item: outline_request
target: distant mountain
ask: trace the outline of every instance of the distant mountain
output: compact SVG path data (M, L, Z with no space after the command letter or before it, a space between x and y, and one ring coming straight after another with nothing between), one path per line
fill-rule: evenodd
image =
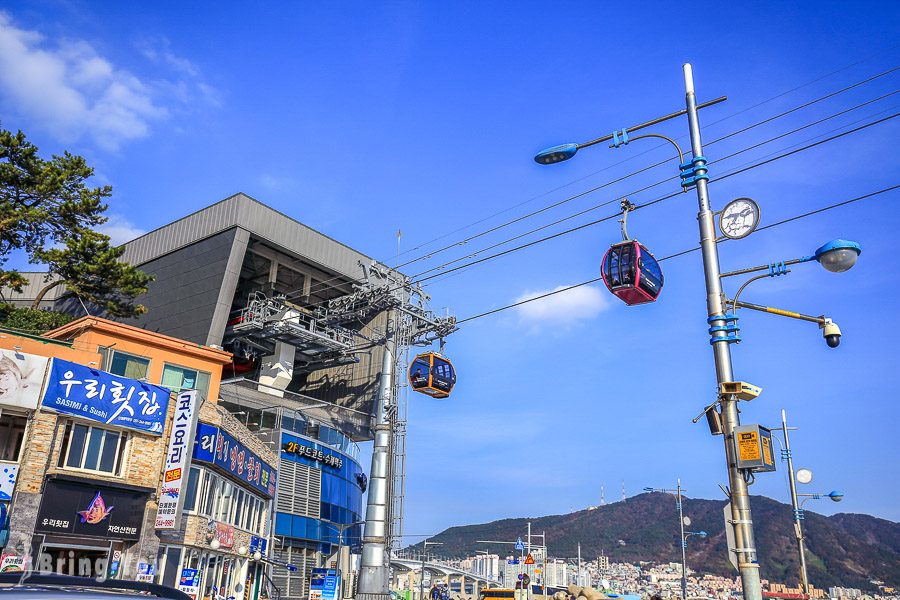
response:
M430 539L441 542L442 546L429 547L429 551L449 557L462 557L486 549L503 556L512 553L512 547L480 543L476 540L514 540L525 533L527 521L531 521L533 534L545 532L552 557L575 557L579 541L584 560L593 560L602 552L615 562L681 562L677 514L673 496L662 493L645 493L620 502L568 514L529 518L506 519L484 524L452 527ZM871 589L870 579L882 580L887 585L900 586L900 524L862 514L839 514L829 517L806 511L804 520L809 578L812 584L820 588L838 585ZM762 577L771 581L799 585L799 562L793 530L792 507L765 497L753 496L751 502ZM688 566L701 571L728 576L737 574L727 559L723 513L724 501L684 498L684 514L692 519L690 530L708 532L708 538L690 537L688 545Z

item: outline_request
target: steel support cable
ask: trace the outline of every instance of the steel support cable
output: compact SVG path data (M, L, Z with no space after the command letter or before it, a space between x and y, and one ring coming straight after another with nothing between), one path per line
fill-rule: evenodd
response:
M449 269L445 268L468 258L473 258L481 253L495 248L582 215L615 202L621 198L634 195L678 178L674 176L660 181L602 203L574 214L487 247L466 256L452 260L412 276L413 281L420 282L432 279L436 275L422 276L437 271L441 271L440 275L451 273L459 268ZM895 117L900 113L895 113L887 117L800 148L767 159L744 168L739 168L711 181L719 181L757 166L761 166L823 143L827 142ZM758 147L840 115L849 111L841 112L796 129L790 132L776 136L765 141L734 153L714 162L717 164L721 161ZM568 233L617 217L620 213L616 214L564 231L549 237L535 240L535 244ZM636 205L635 209L646 207L677 196L683 192L679 191L665 195L643 204ZM488 259L501 256L506 253L529 246L525 244L501 253L495 254L484 258ZM468 263L462 267L478 264L484 260ZM860 106L871 103L867 102Z
M577 179L538 195L443 235L418 245L401 253L401 256L418 250L430 244L493 218L520 206L569 186L657 149L665 146L664 143ZM740 131L706 143L707 146L781 117L826 99L830 98L887 75L900 68L896 67L888 70L809 102L801 106L747 127ZM708 128L734 117L764 105L770 102L862 63L877 54L844 66L836 70L750 106L708 124ZM441 252L443 248L426 254L425 257ZM392 268L397 269L410 263L403 263ZM681 139L687 138L683 135Z
M419 257L394 266L393 269L398 269L413 263L430 258L437 254L461 245L515 223L546 211L622 180L636 175L675 159L674 157L660 162L599 186L564 199L560 201L517 218L500 224L483 232L477 233L462 240L427 253ZM705 143L707 147L783 117L876 80L900 69L900 65L810 101L721 137ZM565 185L530 199L516 206L529 202L534 199L568 186L576 182L571 182ZM484 221L506 211L502 211L455 231L457 232ZM616 165L609 166L575 181L580 181ZM632 158L645 154L666 145L659 145L641 153ZM754 106L759 106L789 92L781 94ZM401 254L411 252L431 242L428 242ZM710 126L726 119L721 119L709 125ZM741 113L734 113L733 117ZM617 165L627 161L620 161ZM435 241L443 238L435 238Z
M482 258L463 265L457 266L442 272L419 279L409 283L420 283L477 265L502 256L569 234L618 217L620 213L615 213L539 239ZM714 183L781 159L863 130L873 126L887 121L900 115L900 113L895 113L889 116L806 145L750 165L710 180L710 183ZM647 207L682 194L682 191L677 191L636 206L633 210ZM394 287L388 291L395 291L402 288Z
M818 98L758 122L730 133L706 143L707 146L730 138L780 118L818 103L885 76L900 69L900 65L841 89Z
M765 230L831 210L900 189L900 183L889 187L817 209L760 227L756 231ZM458 320L457 325L484 317L556 294L601 281L603 277L598 277L586 281L562 288L508 305ZM657 259L661 262L685 255L700 250L698 246ZM729 241L728 237L720 241Z
M483 252L496 248L510 242L592 211L616 201L619 198L592 207L516 236L507 239L467 255L414 275L413 278L435 271L443 269L447 266L476 256ZM723 161L782 138L847 113L855 109L885 98L900 92L897 90L873 100L818 120L814 122L784 133L754 145L717 159L710 164L719 164ZM649 189L677 178L673 177L658 182L623 195L627 197ZM897 105L844 125L843 127L849 126L898 108ZM795 147L822 136L841 129L840 127L828 131L781 150ZM734 172L753 163L752 161L735 168ZM426 287L437 282L433 281L422 287ZM765 158L775 156L778 152L766 156ZM444 277L437 281L444 281ZM731 173L726 171L726 175Z
M674 156L593 188L589 189L537 210L429 253L420 257L398 265L394 269L433 257L436 254L467 243L473 240L561 205L674 160ZM763 123L768 123L828 98L832 97L896 71L900 67L896 67L826 95L742 129L706 143L707 147L739 133L747 131ZM891 96L899 92L896 90L862 103L788 132L728 155L715 161L719 162L783 137L807 128ZM491 249L575 217L615 202L618 198L600 204L570 216L478 251L476 254ZM431 272L473 256L471 254L415 275L412 278ZM674 176L629 193L636 194L679 177ZM329 280L318 282L316 292L327 289L329 283L343 278L334 277ZM656 149L652 148L636 156ZM615 165L626 161L621 161Z

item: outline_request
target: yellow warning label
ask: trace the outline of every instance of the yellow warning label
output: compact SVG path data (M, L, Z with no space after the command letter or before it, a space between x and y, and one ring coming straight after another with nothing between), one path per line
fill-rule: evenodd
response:
M761 458L758 432L752 431L750 432L742 432L738 434L738 446L739 460L744 461L757 461Z
M772 453L771 442L768 437L762 437L761 440L762 444L763 458L764 464L769 465L774 464Z
M529 553L526 558L524 562L524 564L528 565L532 565L535 564L534 558L533 558L532 554Z

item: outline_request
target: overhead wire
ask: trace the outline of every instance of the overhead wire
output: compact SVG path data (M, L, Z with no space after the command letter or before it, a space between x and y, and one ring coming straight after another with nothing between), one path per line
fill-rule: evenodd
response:
M441 273L427 276L413 280L413 283L420 283L436 277L478 264L575 232L618 217L620 213L613 214L579 225L497 253L445 270ZM738 170L710 180L710 183L717 182L748 171L823 144L866 129L897 117L900 113L895 113L891 115L816 142L804 146L748 166ZM636 205L632 212L639 209L648 207L682 194L681 189L679 191L664 195L650 201Z
M415 259L407 261L396 266L394 269L400 268L419 261L428 259L433 257L437 254L445 251L465 244L475 239L479 238L526 219L537 215L557 207L561 205L637 175L656 167L670 162L675 158L668 158L653 164L589 189L570 196L549 205L483 231L467 237L462 240L427 253ZM798 111L799 110L836 96L885 76L900 69L900 65L879 73L814 99L803 104L762 120L741 129L705 143L707 147L736 135L750 130L763 124L768 123ZM833 118L851 110L861 107L894 94L896 91L866 102L801 128L800 129L811 126L829 118ZM320 292L331 287L327 284L337 281L342 281L346 278L336 276L321 282L316 282L317 289L314 292ZM533 233L567 220L566 218L536 229L528 233L515 236L512 240L519 239ZM782 93L745 110L757 107L777 98L797 90L809 84L804 85ZM575 214L568 218L573 218L580 215L600 207L608 205L616 201L615 199L600 204L592 208ZM639 192L661 184L672 179L677 179L677 176L671 178L667 178L650 186L631 192L631 194L635 194ZM645 154L661 146L657 146L635 156L638 156ZM472 256L471 254L465 257L451 261L451 264ZM506 241L491 246L488 248L494 248L510 241ZM729 158L741 152L744 152L752 148L748 148L728 156ZM442 267L439 266L428 270L423 273L428 273ZM723 121L730 117L726 117L709 125ZM828 78L829 74L818 79ZM619 164L626 161L621 161L612 166ZM412 276L415 278L422 273ZM483 248L480 252L486 251ZM718 161L724 160L724 157ZM765 143L772 140L767 140ZM759 144L753 147L758 147Z
M588 178L665 146L665 144L661 144L640 153L569 182L565 184L532 197L524 201L447 233L400 253L399 256L405 255L437 241L503 214L513 209ZM757 103L739 110L731 114L709 123L705 126L711 127L766 104L842 72L848 69L866 62L872 58L898 46L894 45L886 49L851 63L785 91L779 93ZM875 79L890 72L890 71L876 75L869 80Z
M431 257L445 251L459 246L536 215L608 186L674 160L670 158L633 172L609 182L571 196L547 206L467 237L462 240L444 246L425 255L397 265L393 268L398 269ZM705 143L707 147L781 118L788 115L876 80L900 69L900 66L897 66L810 101L777 114Z
M459 257L416 274L411 279L416 279L426 274L441 270L448 266L476 256L486 251L493 249L585 214L614 203L626 197L630 197L671 181L679 179L679 176L675 175L658 181L641 188L619 195L612 199L582 210L512 237L503 240L464 256ZM900 93L899 89L855 106L778 135L715 160L711 164L717 164L741 154L809 128L891 96Z
M900 183L872 192L794 216L763 226L756 229L758 231L769 229L854 203L896 190L900 187ZM487 311L458 320L457 325L474 320L551 296L600 281L603 277L597 277L592 279L572 285L563 287L540 295ZM699 245L658 259L661 262L682 256L700 250ZM728 237L720 241L728 241Z

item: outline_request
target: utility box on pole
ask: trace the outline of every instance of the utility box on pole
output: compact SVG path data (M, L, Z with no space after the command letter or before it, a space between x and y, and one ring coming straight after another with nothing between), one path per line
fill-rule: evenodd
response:
M771 431L767 428L757 425L742 425L734 428L734 449L738 469L744 469L753 472L767 472L776 470L772 441Z

